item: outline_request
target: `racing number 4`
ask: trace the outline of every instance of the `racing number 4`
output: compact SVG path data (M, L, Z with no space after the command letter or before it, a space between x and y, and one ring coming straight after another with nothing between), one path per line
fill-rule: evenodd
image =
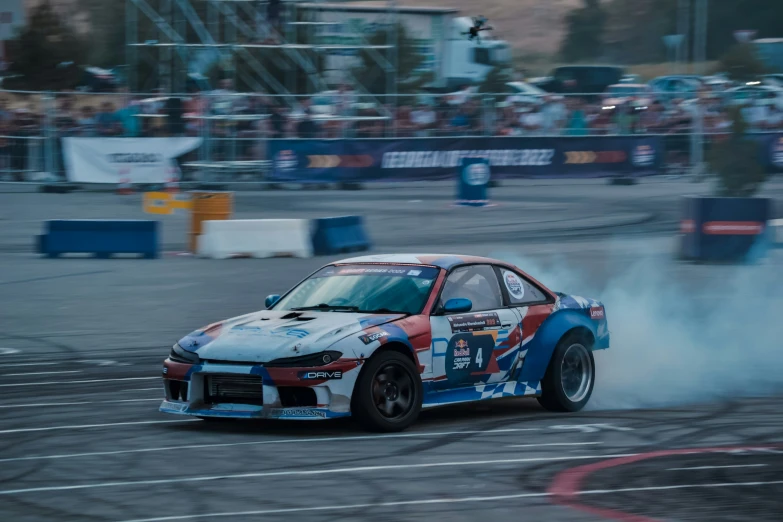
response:
M484 350L481 349L477 350L477 353L475 361L479 368L482 366L483 360L482 355L483 351Z

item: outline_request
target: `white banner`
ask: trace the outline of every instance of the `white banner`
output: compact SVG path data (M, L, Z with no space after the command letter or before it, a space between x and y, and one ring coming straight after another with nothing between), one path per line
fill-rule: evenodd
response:
M113 184L126 183L162 183L180 179L180 172L174 159L195 149L201 144L202 138L186 137L173 138L63 138L63 147L65 167L69 181L79 183L109 183Z

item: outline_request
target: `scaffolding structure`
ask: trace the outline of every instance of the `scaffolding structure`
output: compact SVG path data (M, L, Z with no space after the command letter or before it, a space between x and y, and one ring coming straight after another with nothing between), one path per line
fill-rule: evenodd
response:
M136 92L157 91L172 93L186 93L195 68L219 64L223 78L239 81L251 91L285 96L290 105L296 104L295 95L317 93L330 88L318 59L334 52L365 51L385 73L387 97L396 95L398 9L395 0L385 0L386 45L370 45L364 35L351 35L358 43L354 45L337 45L321 41L322 28L339 24L320 20L318 5L322 0L309 0L307 9L299 9L305 2L298 0L271 0L279 10L279 19L269 20L270 0L126 0L126 44L129 90ZM341 71L345 83L351 84L356 91L364 95L382 94L372 93L349 71ZM297 92L298 74L306 77L306 92ZM143 82L140 73L144 66L149 73ZM271 63L279 74L268 70Z

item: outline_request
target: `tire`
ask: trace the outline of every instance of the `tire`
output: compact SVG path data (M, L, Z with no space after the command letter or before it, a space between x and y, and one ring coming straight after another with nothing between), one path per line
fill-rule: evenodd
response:
M542 389L542 394L538 399L539 403L546 409L553 412L576 412L581 410L587 403L592 393L595 380L595 365L591 348L584 336L576 334L569 334L560 341L555 349L544 377L541 383Z
M420 376L414 363L406 356L394 351L382 351L371 358L362 370L354 388L351 407L352 415L364 428L372 431L389 432L402 431L411 425L420 413L423 397L423 389Z

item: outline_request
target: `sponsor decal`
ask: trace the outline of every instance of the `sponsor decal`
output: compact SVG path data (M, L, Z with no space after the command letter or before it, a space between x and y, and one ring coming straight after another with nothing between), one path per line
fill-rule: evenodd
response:
M318 410L306 408L285 408L273 410L272 415L276 417L305 417L324 418L327 416L325 412Z
M771 160L774 166L781 168L783 168L783 137L778 137L775 141L772 147Z
M503 279L506 287L510 295L516 300L520 300L524 297L525 291L522 282L517 275L512 272L504 271L503 274Z
M301 329L293 328L289 329L269 328L265 328L256 326L240 325L236 325L229 330L234 334L245 335L265 335L279 337L295 337L300 339L309 335L308 331Z
M298 164L298 160L296 155L293 150L288 149L282 150L276 155L275 160L275 166L279 171L284 172L288 172L293 170L297 168Z
M170 401L164 401L164 404L162 406L163 409L180 412L187 410L188 404L186 403L178 403Z
M721 221L713 221L704 223L702 230L704 234L709 235L759 235L764 232L765 222L739 221L735 222Z
M492 352L495 347L495 338L490 335L476 335L469 333L458 333L450 339L446 354L445 368L447 379L444 385L449 386L465 384L475 384L481 379L474 374L485 372L492 356Z
M452 332L467 332L479 330L489 327L496 327L500 325L498 314L494 313L480 313L449 316L448 320L451 326Z
M366 334L359 337L360 340L366 345L367 345L382 338L386 337L390 334L385 331L375 332L370 334Z
M468 342L464 339L460 339L455 345L453 352L454 358L461 357L470 357L470 352Z
M390 266L368 265L356 265L352 266L337 266L317 273L314 277L347 276L354 275L408 277L431 280L435 278L438 273L438 269L431 267L412 268L408 266Z
M696 230L695 222L692 220L683 220L681 223L680 229L681 233L687 234L691 234L695 232Z
M301 338L305 337L309 335L309 332L305 330L299 329L290 329L286 331L285 335L287 336L291 336L299 338Z
M381 169L455 168L459 166L462 159L468 157L488 158L492 167L537 166L544 166L551 165L555 154L555 149L501 149L499 150L473 150L401 151L387 152L382 155Z
M485 185L489 182L490 176L490 171L488 165L481 163L475 163L465 167L463 177L464 182L469 185L474 186Z
M641 167L645 167L652 166L654 163L656 158L655 153L655 149L649 145L637 145L632 152L632 162L634 166Z
M165 158L162 154L150 153L113 153L111 154L107 154L107 160L111 163L159 163L163 162Z
M314 371L300 372L298 377L303 380L323 380L338 379L342 379L342 371L336 370L334 371Z
M567 151L564 153L566 157L565 164L583 164L622 163L626 161L627 157L626 153L623 151Z
M589 309L591 319L596 320L603 320L605 317L605 310L603 306L594 306Z

